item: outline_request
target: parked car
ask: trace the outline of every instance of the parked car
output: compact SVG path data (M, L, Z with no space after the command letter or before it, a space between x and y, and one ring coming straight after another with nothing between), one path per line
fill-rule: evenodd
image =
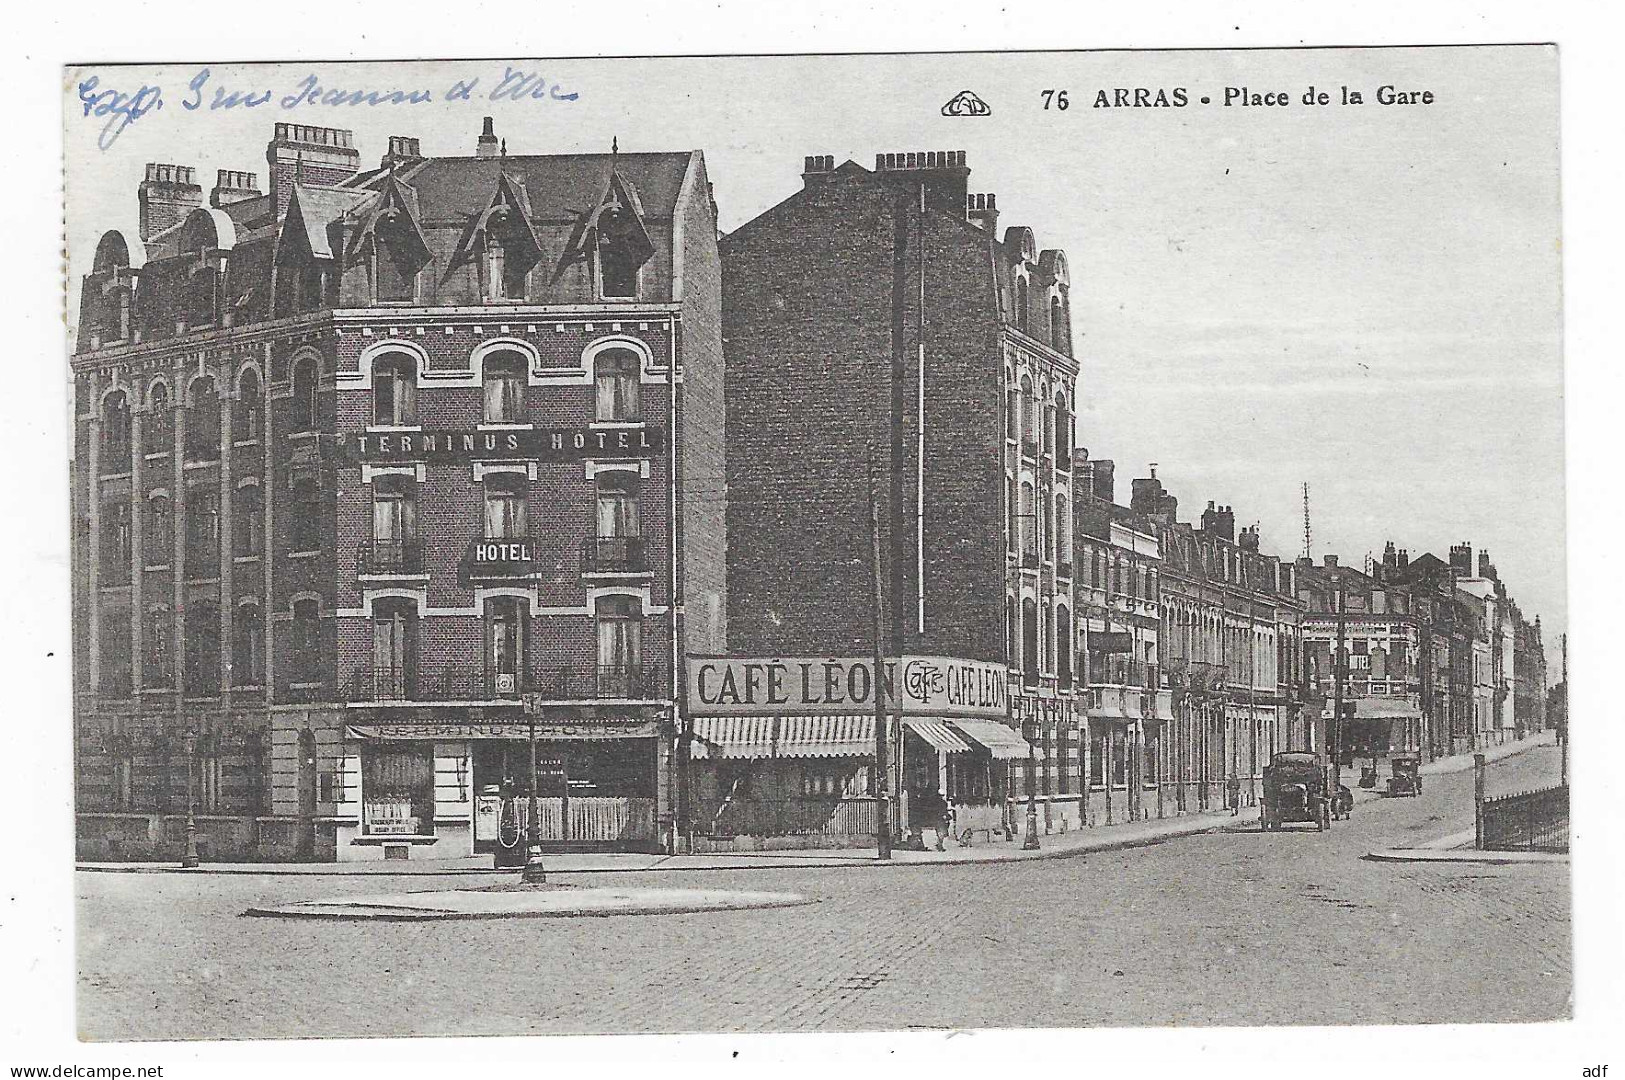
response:
M1407 796L1414 797L1420 794L1422 786L1420 771L1421 757L1419 753L1393 754L1390 760L1391 775L1388 781L1386 793L1389 796Z
M1278 831L1284 824L1313 822L1319 831L1326 828L1325 788L1322 763L1319 754L1305 751L1287 751L1274 754L1270 765L1263 770L1263 801L1261 813L1261 827L1267 831Z

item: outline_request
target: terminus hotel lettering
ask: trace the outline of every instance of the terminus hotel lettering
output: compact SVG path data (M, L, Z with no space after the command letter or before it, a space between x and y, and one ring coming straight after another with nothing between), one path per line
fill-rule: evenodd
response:
M340 445L354 461L372 463L394 461L453 461L495 457L564 461L603 458L635 459L656 456L665 450L665 432L661 427L642 426L610 429L529 429L502 431L453 431L356 434L340 440Z
M836 711L873 705L873 661L865 658L777 659L690 658L690 700L709 710L751 710L776 707L789 711ZM1003 716L1007 707L1007 674L996 665L945 657L907 657L884 664L882 682L885 699L895 706L900 673L903 712L931 711Z

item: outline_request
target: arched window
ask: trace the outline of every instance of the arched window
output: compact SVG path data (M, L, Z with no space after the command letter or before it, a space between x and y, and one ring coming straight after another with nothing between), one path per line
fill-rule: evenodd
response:
M1055 559L1059 572L1070 577L1073 559L1072 532L1068 501L1064 494L1058 494L1055 501L1055 526L1056 546Z
M1063 353L1068 351L1063 341L1064 333L1064 325L1061 300L1058 295L1052 295L1050 300L1049 319L1049 331L1051 347Z
M1072 640L1072 626L1069 611L1063 606L1058 606L1056 612L1056 643L1057 659L1056 670L1060 688L1066 689L1071 687L1073 678L1073 664L1072 657L1075 646Z
M1034 394L1032 381L1024 375L1020 384L1020 398L1022 402L1022 423L1021 442L1022 452L1025 456L1036 458L1038 451L1039 425L1037 410L1037 400Z
M185 653L185 693L194 697L216 696L220 689L220 631L218 607L211 601L187 603L185 611L184 643Z
M1035 685L1038 679L1039 655L1039 628L1037 606L1033 598L1024 598L1022 602L1022 668L1025 682L1029 685Z
M1047 454L1053 455L1055 451L1057 434L1056 415L1053 405L1045 403L1041 406L1043 413L1043 451Z
M174 682L173 655L172 651L174 630L173 613L170 607L164 604L150 605L144 615L143 628L143 680L146 687L155 688L172 687Z
M607 472L599 474L597 496L597 527L599 537L635 537L639 535L639 522L637 498L637 480L635 475L623 472Z
M1038 560L1038 547L1034 506L1034 490L1032 484L1024 480L1020 485L1018 522L1020 534L1020 547L1023 565L1036 565Z
M103 474L115 474L131 471L131 413L129 399L124 391L115 391L103 400L100 457L100 469Z
M526 688L526 624L526 609L521 600L513 597L498 597L487 601L485 616L487 645L486 654L487 690L492 696L507 697L516 696Z
M315 430L319 416L317 400L318 386L318 376L317 365L312 357L304 357L294 365L292 377L291 428L293 432L306 432Z
M132 512L128 497L116 496L104 501L101 508L100 532L101 541L99 576L104 584L122 584L130 581L132 556Z
M169 565L173 558L173 520L171 499L165 494L155 493L149 497L145 513L143 545L145 565L150 568Z
M485 520L485 539L518 539L527 536L527 480L523 473L489 473L484 480Z
M1064 471L1071 471L1071 450L1073 443L1072 418L1065 391L1056 393L1055 402L1055 424L1053 449L1057 468Z
M212 461L220 458L221 416L219 392L212 377L204 376L193 381L189 389L189 400L186 418L186 455L188 461Z
M187 577L192 578L211 578L217 576L220 553L220 493L210 485L198 484L187 488L185 502Z
M1025 275L1018 275L1016 293L1016 326L1023 332L1027 332L1029 325L1029 287Z
M635 421L640 418L639 379L641 366L638 355L627 349L609 349L596 355L594 367L596 390L596 420L601 421Z
M319 602L314 599L303 599L293 602L290 639L292 681L297 682L315 682L321 679L322 666L321 627Z
M233 427L233 437L235 441L255 441L261 437L263 422L263 396L259 376L253 369L247 369L242 374L239 382L237 399L234 404Z
M399 598L386 598L375 601L373 608L373 675L371 688L374 700L410 700L415 692L417 629L417 609L415 601Z
M1007 480L1008 551L1015 552L1019 550L1020 529L1019 502L1017 481L1012 478Z
M264 677L264 625L259 605L255 602L237 606L233 625L232 674L232 685L240 687L261 685Z
M110 604L103 609L100 630L100 657L99 692L113 697L128 695L132 690L133 659L131 653L132 623L129 608Z
M165 454L173 451L174 431L174 420L168 388L163 382L154 385L151 392L150 407L143 425L143 452L147 455Z
M1020 416L1020 394L1017 388L1012 387L1007 390L1006 397L1006 439L1013 442L1019 440Z
M291 480L292 494L292 512L289 533L290 548L292 552L320 551L322 534L321 521L321 492L317 475L313 470L304 469L294 475Z
M504 353L488 357L483 361L484 418L486 423L523 423L526 419L526 404L525 400L527 369L526 360L518 354Z
M641 662L641 601L634 597L609 596L599 598L596 607L597 669L597 697L646 697Z
M415 359L409 355L397 353L376 358L373 363L374 424L380 426L408 426L416 424L416 400L417 364Z
M417 541L416 512L416 484L412 477L404 475L383 475L376 478L373 485L373 539L364 570L368 572L385 572L400 573L417 572L421 566Z
M234 529L233 548L235 557L252 557L262 554L264 533L264 508L262 490L256 483L238 488L233 509Z
M1008 667L1015 667L1018 662L1018 648L1016 624L1016 611L1014 598L1007 596L1005 608L1005 635L1006 663Z
M205 260L191 267L187 282L184 320L187 327L194 329L212 326L217 321L217 287L219 276L218 269Z

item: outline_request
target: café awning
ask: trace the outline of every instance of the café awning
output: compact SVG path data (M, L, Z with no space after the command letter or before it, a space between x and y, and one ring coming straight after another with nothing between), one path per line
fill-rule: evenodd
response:
M993 758L1003 760L1026 758L1033 748L1010 727L993 720L952 718L948 722L952 728L987 750Z
M691 756L695 759L764 759L787 758L874 757L874 716L862 714L830 714L798 716L756 715L740 716L694 717Z
M1362 697L1354 699L1355 717L1363 719L1419 719L1422 715L1418 707L1402 697Z
M904 726L940 752L947 753L968 752L974 748L961 736L948 727L946 722L940 719L920 717L904 717L903 722Z

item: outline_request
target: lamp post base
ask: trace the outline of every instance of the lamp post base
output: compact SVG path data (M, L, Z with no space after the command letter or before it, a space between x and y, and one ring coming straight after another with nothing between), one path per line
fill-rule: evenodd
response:
M179 866L184 869L194 869L199 867L200 861L197 847L195 822L189 818L186 826L185 847Z
M1038 850L1040 846L1038 835L1036 806L1030 803L1027 811L1025 835L1022 846L1022 850Z
M545 883L545 871L540 843L527 846L526 860L521 872L521 882L527 884L536 884Z

